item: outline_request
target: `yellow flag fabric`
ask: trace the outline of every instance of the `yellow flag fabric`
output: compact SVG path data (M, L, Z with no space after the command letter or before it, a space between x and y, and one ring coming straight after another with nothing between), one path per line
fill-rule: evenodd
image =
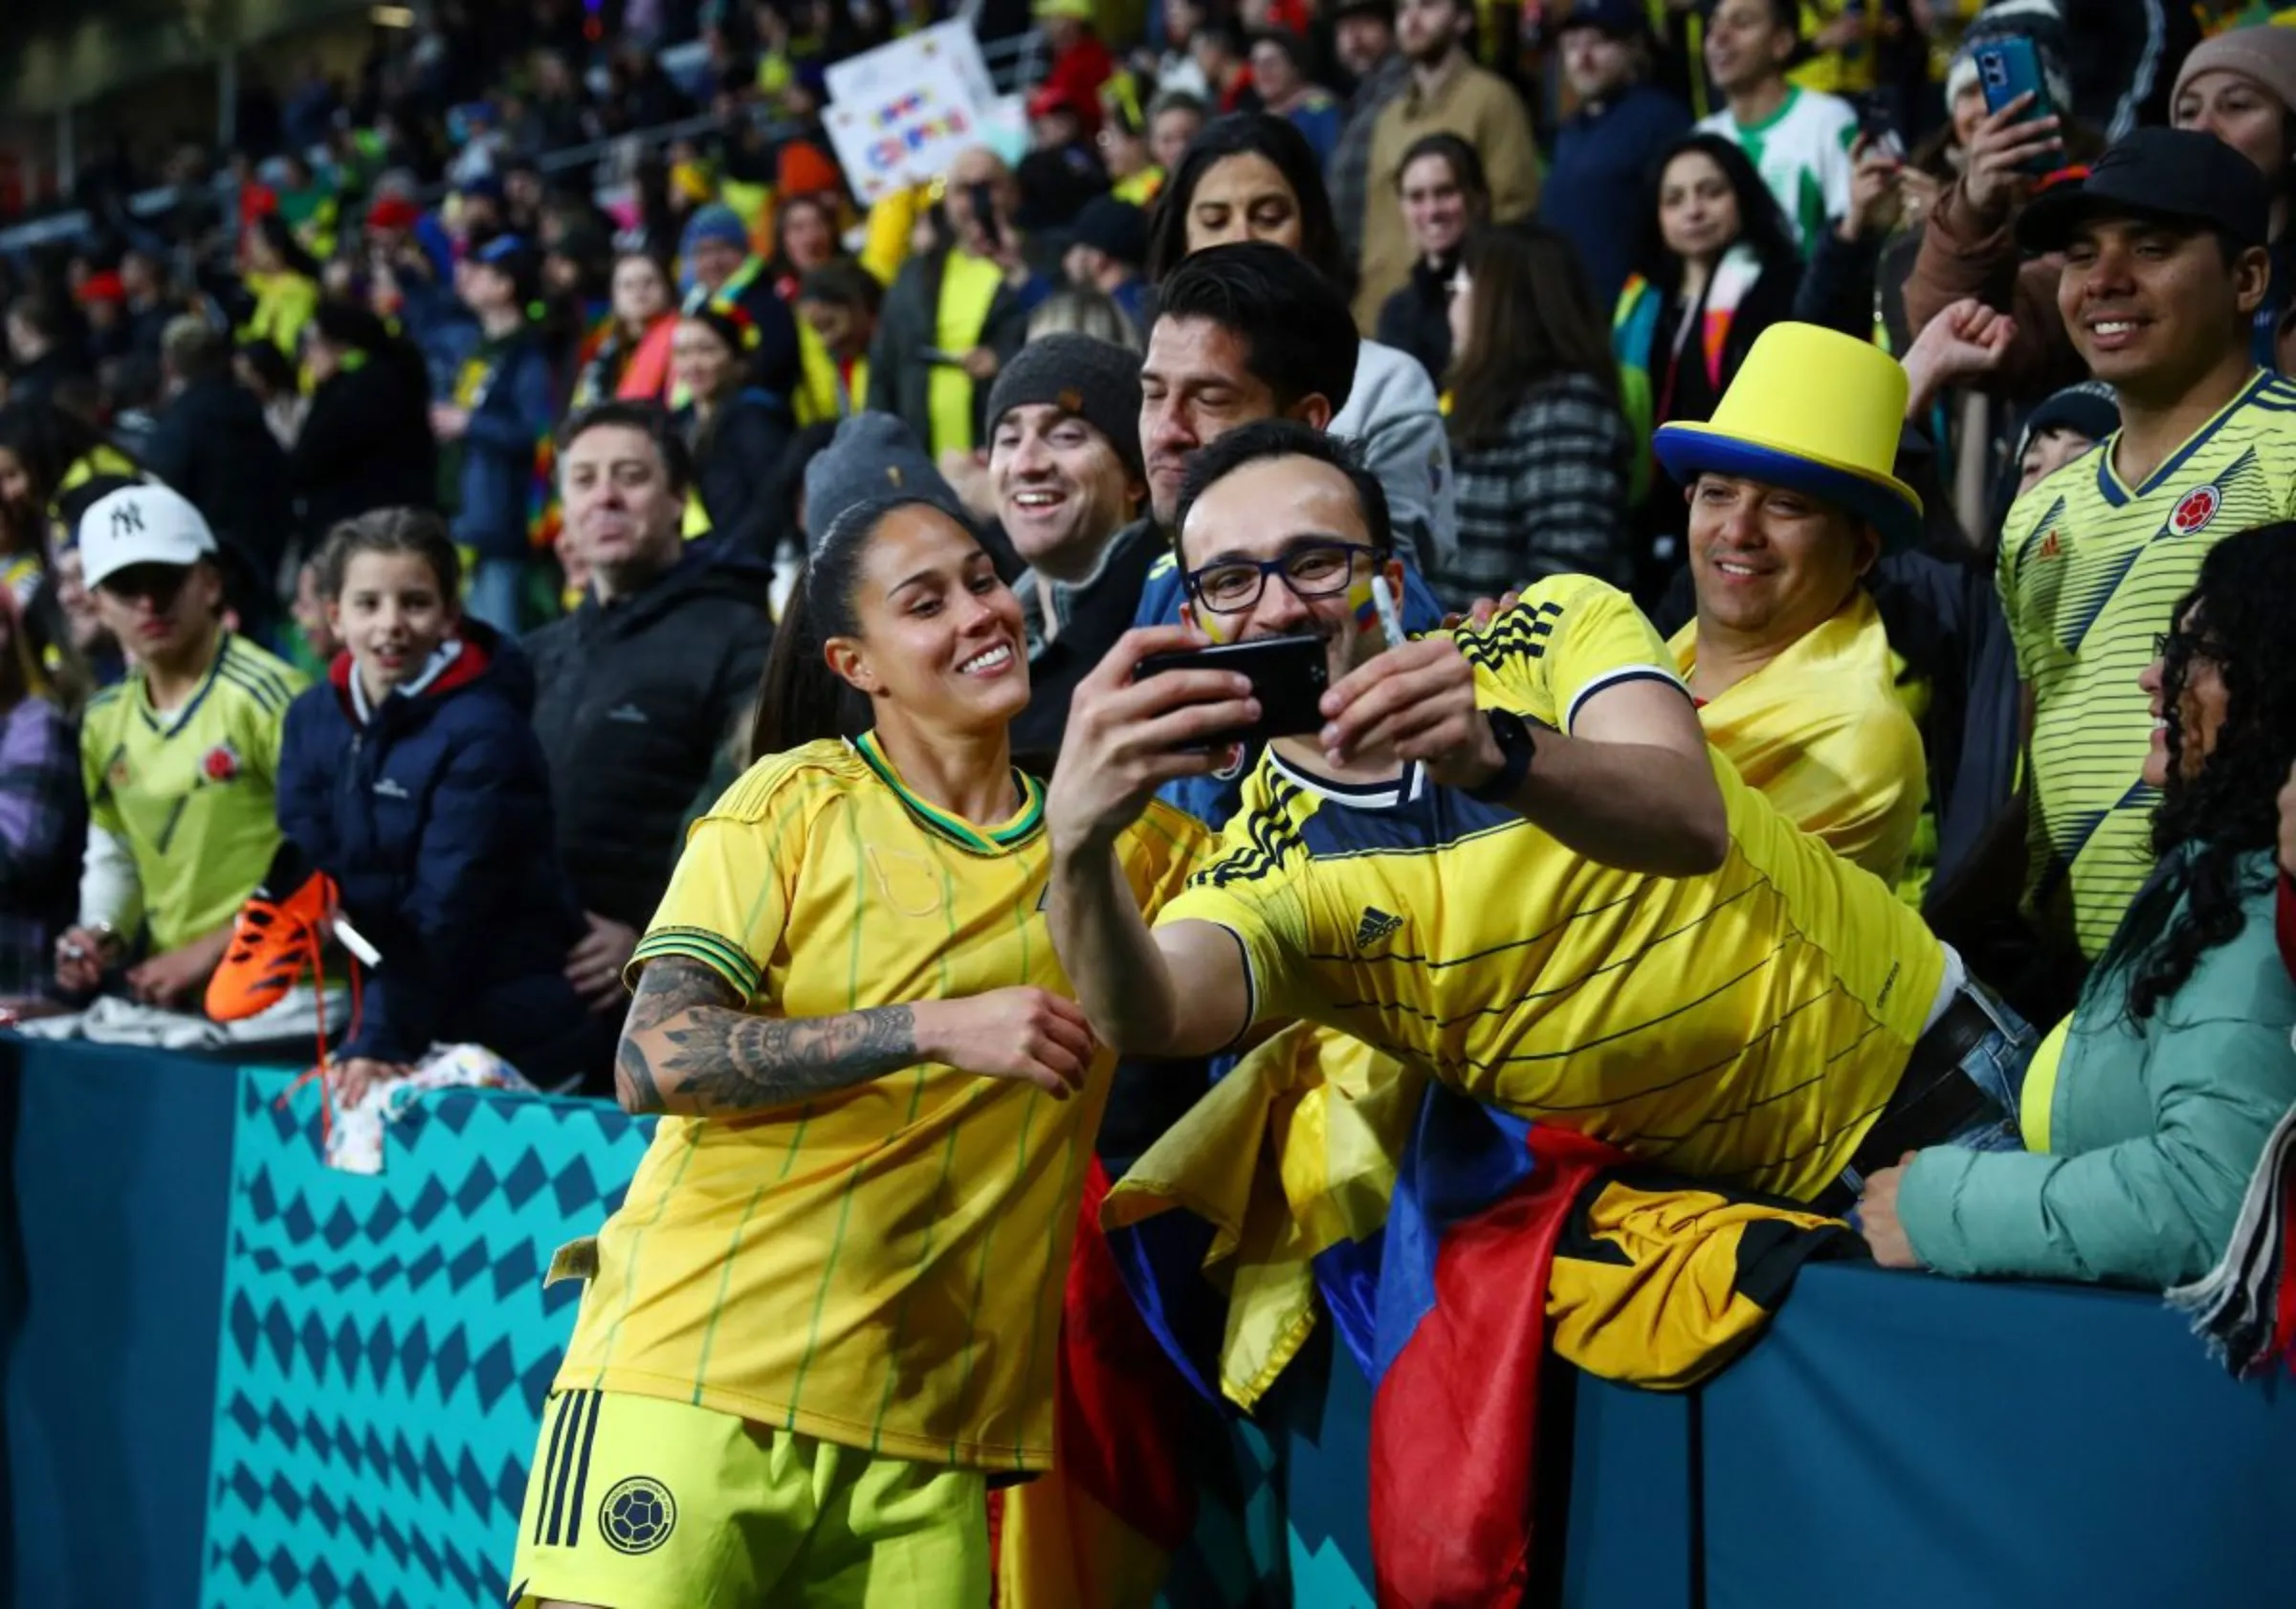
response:
M1662 1391L1686 1389L1711 1376L1757 1338L1802 1264L1815 1255L1855 1253L1855 1235L1841 1221L1763 1199L1718 1191L1667 1176L1626 1168L1601 1177L1574 1204L1552 1265L1546 1311L1550 1343L1557 1356L1601 1378Z
M1223 1394L1247 1411L1265 1394L1311 1333L1317 1310L1312 1258L1335 1245L1364 1238L1384 1226L1397 1166L1424 1091L1424 1075L1353 1039L1308 1024L1295 1024L1252 1050L1144 1155L1110 1193L1102 1223L1115 1230L1172 1209L1188 1210L1215 1231L1203 1271L1229 1297L1220 1371Z

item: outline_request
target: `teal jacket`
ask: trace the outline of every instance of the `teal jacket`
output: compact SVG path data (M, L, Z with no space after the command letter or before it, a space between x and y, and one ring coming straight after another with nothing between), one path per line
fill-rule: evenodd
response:
M2296 1101L2296 993L2274 942L2274 873L2269 852L2258 851L2243 864L2250 888L2241 935L2202 957L2187 983L2142 1024L2130 1023L2123 1008L2136 956L2123 952L2150 899L2175 897L2172 923L2184 919L2183 899L2153 885L2138 901L2083 991L2066 1039L2051 1101L2047 1154L1980 1153L1948 1146L1923 1150L1903 1176L1897 1206L1913 1249L1927 1266L1950 1275L2016 1275L2130 1284L2159 1289L2197 1279L2220 1259L2266 1137Z

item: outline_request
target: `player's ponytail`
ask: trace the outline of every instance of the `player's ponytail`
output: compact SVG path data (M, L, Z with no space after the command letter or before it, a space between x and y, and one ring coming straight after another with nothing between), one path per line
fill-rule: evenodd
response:
M828 737L857 738L870 724L870 708L862 695L829 669L825 650L828 637L838 633L819 630L809 600L811 574L810 562L790 595L776 632L762 676L750 740L749 761Z
M825 649L832 637L857 635L856 593L861 574L861 559L883 518L915 497L871 497L839 512L818 540L789 597L764 671L752 736L751 760L828 738L857 738L872 725L872 712L866 698L828 667Z

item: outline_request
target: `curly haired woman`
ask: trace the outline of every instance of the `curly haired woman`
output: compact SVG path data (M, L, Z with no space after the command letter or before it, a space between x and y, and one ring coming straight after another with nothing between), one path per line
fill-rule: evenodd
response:
M1878 1261L1958 1275L2024 1275L2168 1288L2203 1275L2222 1254L2266 1137L2296 1101L2296 994L2275 946L2277 797L2296 757L2296 653L2285 628L2285 599L2296 595L2296 523L2277 523L2228 538L2212 551L2142 678L2158 726L2141 782L2161 791L2152 835L2158 865L2088 980L2073 1016L2042 1044L2026 1073L2020 1101L2028 1153L1932 1148L1871 1178L1860 1212Z

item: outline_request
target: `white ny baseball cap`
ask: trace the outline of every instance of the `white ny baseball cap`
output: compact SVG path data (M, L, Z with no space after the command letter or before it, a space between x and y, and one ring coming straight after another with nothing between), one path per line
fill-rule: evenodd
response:
M204 517L186 497L163 484L151 483L123 487L99 498L81 515L77 527L77 544L82 556L85 585L95 587L116 573L135 565L152 563L187 567L217 551L216 540Z

